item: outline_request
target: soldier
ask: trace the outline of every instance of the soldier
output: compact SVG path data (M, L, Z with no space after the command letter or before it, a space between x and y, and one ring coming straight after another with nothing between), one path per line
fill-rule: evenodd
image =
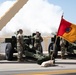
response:
M22 61L23 48L23 30L21 29L19 29L19 31L17 35L17 46L18 56L18 60L19 62Z
M43 41L43 38L42 38L40 33L38 32L37 31L35 37L34 35L35 40L34 45L35 49L39 51L41 53L43 53L41 42Z
M48 51L49 55L51 51L54 50L54 46L55 40L53 36L51 39L51 43L49 44Z
M66 48L67 50L66 43L66 42L62 37L60 41L61 49L61 58L63 59L67 58L65 56Z

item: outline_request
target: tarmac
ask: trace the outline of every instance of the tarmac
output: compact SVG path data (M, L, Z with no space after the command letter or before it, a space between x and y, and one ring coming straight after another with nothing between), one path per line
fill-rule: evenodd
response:
M55 59L55 65L53 66L45 67L41 67L41 65L36 64L38 63L32 62L25 62L27 61L23 62L19 63L20 62L14 61L0 60L0 71L18 71L21 70L19 71L24 70L28 71L31 70L29 71L33 70L35 71L36 70L61 70L68 69L66 70L70 69L68 70L72 69L76 70L76 60L72 59Z

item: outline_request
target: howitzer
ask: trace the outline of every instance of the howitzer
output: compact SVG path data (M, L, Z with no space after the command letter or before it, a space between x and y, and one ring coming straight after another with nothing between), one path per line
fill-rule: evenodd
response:
M37 50L35 50L34 45L34 40L35 40L33 36L24 36L23 40L24 38L24 49L23 54L25 59L29 59L27 58L31 59L32 58L37 61L38 64L40 64L44 61L46 61L50 59L50 56L47 56L43 54ZM6 59L8 60L12 60L13 58L13 53L17 53L17 38L14 36L11 37L13 38L6 38L5 41L7 44L5 49Z
M50 56L49 55L45 55L40 52L40 51L35 49L34 46L34 38L30 36L29 38L29 42L28 40L26 44L25 39L24 41L25 45L24 43L24 52L25 58L32 58L37 61L38 64L40 64L45 61L50 60Z

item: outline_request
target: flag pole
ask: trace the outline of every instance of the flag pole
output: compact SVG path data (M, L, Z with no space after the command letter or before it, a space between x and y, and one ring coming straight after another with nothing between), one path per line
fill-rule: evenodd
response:
M59 37L56 36L54 45L53 50L52 57L51 55L51 60L54 59L55 61L54 55L56 46L57 38Z
M56 48L57 39L59 36L58 37L56 32L55 44L54 42L54 44L53 51L51 57L51 61L53 59L55 62L54 54L56 50L55 48ZM63 18L63 14L65 13L62 13L61 20Z

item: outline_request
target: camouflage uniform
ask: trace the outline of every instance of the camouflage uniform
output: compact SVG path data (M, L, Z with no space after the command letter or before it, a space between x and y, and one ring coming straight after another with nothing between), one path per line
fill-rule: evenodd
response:
M66 41L63 39L60 40L61 50L61 58L64 59L65 59L65 55L66 49Z
M35 39L34 45L35 49L42 53L43 51L42 52L42 47L41 43L43 40L44 39L40 36L35 35L34 37Z
M21 61L22 60L23 48L23 35L19 33L17 36L17 45L18 57L18 61Z

